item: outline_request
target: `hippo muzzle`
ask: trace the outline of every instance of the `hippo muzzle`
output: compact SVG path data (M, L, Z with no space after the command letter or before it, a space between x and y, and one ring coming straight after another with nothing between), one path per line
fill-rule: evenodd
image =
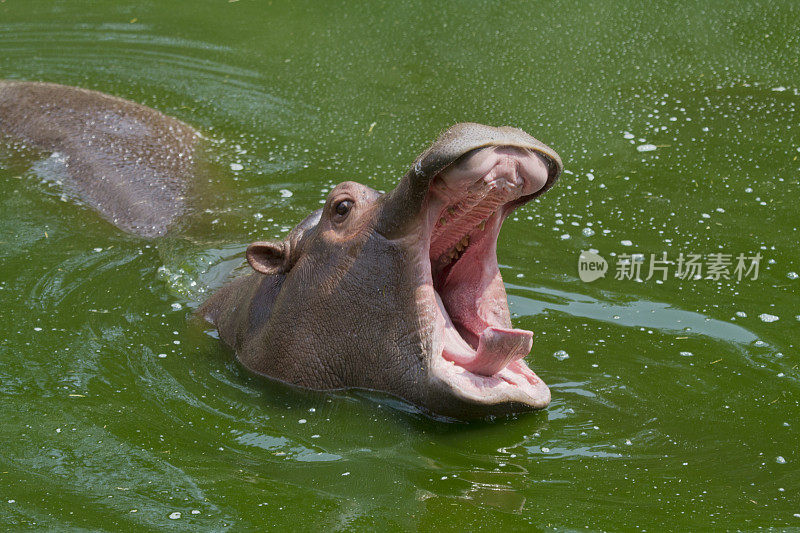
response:
M461 407L462 411L506 412L547 407L550 401L550 390L523 360L532 348L533 332L513 328L496 254L497 241L503 221L516 208L551 188L562 170L561 160L553 150L518 129L489 127L476 124L458 124L446 132L417 160L396 190L387 197L385 210L390 219L402 213L409 222L401 227L390 222L383 226L386 235L394 239L405 235L416 250L418 278L417 301L419 313L433 323L427 358L428 371L432 386L439 387L476 408Z

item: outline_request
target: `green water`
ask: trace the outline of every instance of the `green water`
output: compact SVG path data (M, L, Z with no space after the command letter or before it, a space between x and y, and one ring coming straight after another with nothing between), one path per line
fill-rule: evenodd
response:
M0 519L10 529L162 530L394 530L647 530L800 528L800 333L798 232L800 189L800 4L791 1L643 3L593 2L484 3L180 1L104 2L0 0L0 78L45 80L96 89L150 105L200 128L215 145L213 197L185 235L153 243L120 233L47 180L46 154L0 154ZM281 234L317 206L331 185L350 178L386 190L441 129L460 120L521 126L559 151L568 170L558 187L509 218L497 246L516 326L536 332L530 366L552 387L553 403L544 412L491 423L445 424L410 413L388 398L363 394L307 395L250 378L202 327L187 320L198 300L239 266L247 242ZM669 279L662 283L613 278L620 254L762 254L758 279ZM607 276L589 284L578 279L578 255L596 249L611 264Z

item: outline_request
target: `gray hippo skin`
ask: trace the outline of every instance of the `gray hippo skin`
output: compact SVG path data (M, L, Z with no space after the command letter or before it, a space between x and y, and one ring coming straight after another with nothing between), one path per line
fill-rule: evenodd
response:
M67 175L65 186L109 221L125 231L148 237L162 236L186 209L186 198L192 178L194 149L199 137L193 127L139 104L93 91L49 83L0 81L0 135L53 153Z
M520 129L463 123L446 130L415 162L393 191L383 194L355 182L342 182L331 191L323 208L312 213L280 241L255 242L247 248L247 260L255 271L231 282L209 298L197 312L216 326L223 341L234 349L240 362L252 372L311 389L361 388L388 392L416 405L428 413L459 419L481 418L544 408L550 401L550 390L522 360L531 350L532 332L513 328L496 255L496 242L503 221L514 209L549 189L563 170L557 153Z

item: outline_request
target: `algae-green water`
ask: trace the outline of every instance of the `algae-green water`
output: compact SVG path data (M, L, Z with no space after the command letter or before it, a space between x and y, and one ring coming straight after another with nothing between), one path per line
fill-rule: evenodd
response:
M50 81L94 89L143 103L198 127L214 148L207 204L185 233L152 242L124 234L69 197L49 175L48 154L0 152L0 519L9 530L146 530L648 530L800 528L800 333L798 226L800 158L800 4L792 1L722 2L445 2L81 1L0 0L0 78ZM529 364L552 388L553 404L542 412L487 423L455 424L428 419L388 397L363 393L307 394L254 378L235 364L231 353L190 316L198 301L240 268L246 243L283 234L319 204L333 184L352 179L382 190L391 188L419 152L446 126L465 120L522 127L560 152L567 170L553 191L518 210L502 231L497 250L516 326L536 334ZM592 251L607 262L605 277L583 282L577 268L581 251ZM692 256L701 271L686 271Z

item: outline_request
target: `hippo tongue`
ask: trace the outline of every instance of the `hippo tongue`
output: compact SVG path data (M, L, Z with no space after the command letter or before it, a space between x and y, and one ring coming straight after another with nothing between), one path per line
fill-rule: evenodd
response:
M527 330L492 327L488 327L480 334L477 352L473 359L461 365L466 369L473 373L490 376L498 372L514 361L522 358L530 352L532 345L532 332Z

